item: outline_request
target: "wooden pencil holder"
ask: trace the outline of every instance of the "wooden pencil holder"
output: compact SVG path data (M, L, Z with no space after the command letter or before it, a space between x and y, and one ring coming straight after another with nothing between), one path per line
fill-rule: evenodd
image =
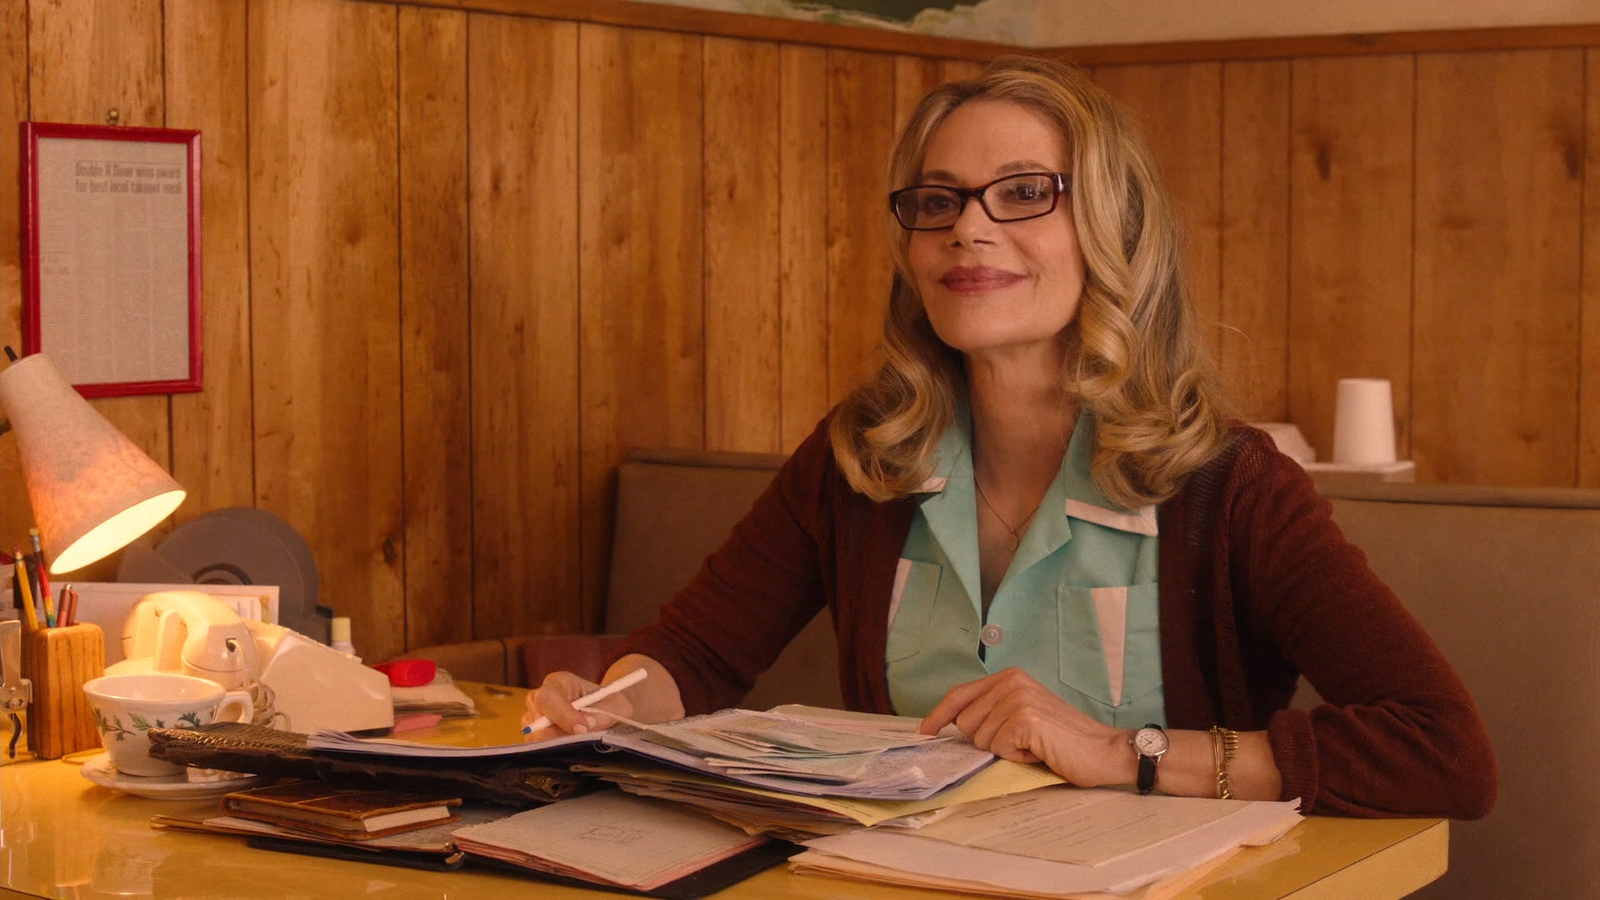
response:
M29 631L24 634L22 675L32 682L32 701L28 711L28 746L37 758L54 759L67 754L100 746L100 739L83 686L90 680L104 674L105 643L102 628L90 622L70 626Z

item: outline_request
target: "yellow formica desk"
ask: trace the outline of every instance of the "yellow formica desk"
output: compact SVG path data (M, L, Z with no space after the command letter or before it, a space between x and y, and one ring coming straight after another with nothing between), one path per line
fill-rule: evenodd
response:
M470 870L442 873L250 849L240 837L156 831L148 825L151 815L204 812L216 808L216 801L143 800L91 784L78 773L79 766L57 760L0 765L0 898L331 898L342 900L409 900L425 898L604 898L618 895L559 887L512 875ZM1254 900L1258 898L1399 898L1441 876L1447 865L1448 823L1440 819L1355 820L1312 817L1270 847L1244 849L1183 897L1195 900ZM954 898L967 895L886 887L794 874L779 866L716 896L723 898L835 898L877 900L898 897ZM465 684L483 715L406 735L412 739L462 745L510 742L517 735L523 692Z

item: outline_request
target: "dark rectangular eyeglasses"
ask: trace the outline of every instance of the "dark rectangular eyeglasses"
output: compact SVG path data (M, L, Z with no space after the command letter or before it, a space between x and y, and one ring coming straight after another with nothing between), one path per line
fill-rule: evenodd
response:
M889 196L891 209L900 225L907 230L933 231L951 228L960 217L969 199L977 199L986 215L995 222L1014 222L1040 217L1055 211L1060 197L1070 189L1070 175L1040 172L1011 175L974 188L963 188L941 185L915 185L892 192Z

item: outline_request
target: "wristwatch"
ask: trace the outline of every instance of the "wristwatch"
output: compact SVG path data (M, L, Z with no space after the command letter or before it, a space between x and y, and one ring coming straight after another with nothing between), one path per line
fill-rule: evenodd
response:
M1136 732L1131 741L1139 757L1136 787L1140 795L1151 793L1155 786L1157 763L1169 748L1169 739L1161 727L1154 724L1148 724Z

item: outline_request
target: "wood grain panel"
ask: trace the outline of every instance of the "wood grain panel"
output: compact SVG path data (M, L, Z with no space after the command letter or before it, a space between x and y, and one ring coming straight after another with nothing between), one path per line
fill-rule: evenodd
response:
M717 450L777 452L781 446L780 171L780 52L776 44L713 37L705 39L704 153L706 448Z
M18 123L29 118L28 6L26 0L0 0L0 141L18 134ZM21 295L20 204L13 202L0 202L0 344L21 351ZM0 534L7 538L26 534L32 515L20 474L16 439L0 439ZM19 185L20 154L15 152L0 153L0 185Z
M987 64L979 61L952 59L942 60L940 65L941 81L945 82L976 79L984 72Z
M179 522L221 507L255 504L251 376L248 194L249 190L246 70L246 7L231 0L168 0L165 6L166 52L164 76L168 127L200 129L202 138L204 392L172 395L172 473L189 494L177 513Z
M781 50L780 144L781 362L781 451L790 452L812 432L829 407L828 278L828 205L826 173L828 168L827 51L820 48L785 46Z
M631 448L646 446L702 447L705 435L702 233L702 40L691 36L580 25L580 183L586 186L580 198L581 400L583 455L583 595L586 626L597 626L609 548L616 467Z
M1408 56L1341 59L1296 60L1292 63L1290 274L1289 419L1302 430L1323 461L1331 457L1336 383L1344 377L1381 377L1392 381L1400 458L1409 454L1412 256L1413 100L1413 60Z
M106 124L108 111L117 110L120 124L155 127L164 125L162 3L158 0L64 0L53 4L30 3L28 32L30 115L36 121ZM155 461L170 470L170 401L165 395L98 399L91 404ZM114 578L117 554L78 573L81 580Z
M1582 487L1600 488L1600 50L1590 48L1586 53L1584 219L1583 274L1581 318L1582 322L1579 400L1579 423L1578 485Z
M894 80L894 58L847 50L828 51L828 158L829 400L835 403L875 372L881 363L881 329L893 272L887 244L887 165L894 138L894 94L881 88Z
M1545 48L1573 48L1600 44L1600 24L1571 24L1305 35L1273 37L1041 48L1029 51L1087 66L1223 60L1227 61L1354 56L1381 56L1422 53ZM489 0L489 2L514 2L518 0Z
M919 56L899 55L894 58L894 134L898 135L922 98L932 89L942 83L944 79L940 60Z
M578 29L576 25L473 15L470 26L469 78L472 218L471 223L472 424L475 593L475 638L537 632L547 623L568 632L579 628L578 230Z
M404 542L404 586L407 648L472 639L474 618L462 608L473 599L473 508L470 355L471 305L468 252L467 14L401 7L398 22L400 285Z
M1219 286L1221 212L1221 168L1222 77L1220 63L1195 63L1175 65L1106 67L1095 70L1095 81L1133 110L1146 135L1162 177L1169 190L1183 235L1186 281L1208 348L1215 352L1220 309Z
M1575 485L1577 478L1581 232L1583 172L1583 98L1572 86L1584 83L1583 50L1424 55L1417 59L1417 148L1412 450L1421 478L1456 482L1525 485Z
M55 0L51 3L29 2L29 36L31 111L36 120L106 125L108 110L117 109L121 124L161 127L164 113L162 74L163 40L161 0Z
M401 561L403 553L401 470L397 159L396 8L331 0L263 0L250 5L249 35L251 272L255 426L258 504L286 518L316 549L323 602L353 619L353 641L363 655L381 660L403 649L405 638Z
M1287 381L1288 352L1289 70L1288 61L1226 63L1223 67L1222 121L1223 125L1220 268L1220 306L1219 359L1229 396L1238 413L1250 421L1284 421L1288 418Z

